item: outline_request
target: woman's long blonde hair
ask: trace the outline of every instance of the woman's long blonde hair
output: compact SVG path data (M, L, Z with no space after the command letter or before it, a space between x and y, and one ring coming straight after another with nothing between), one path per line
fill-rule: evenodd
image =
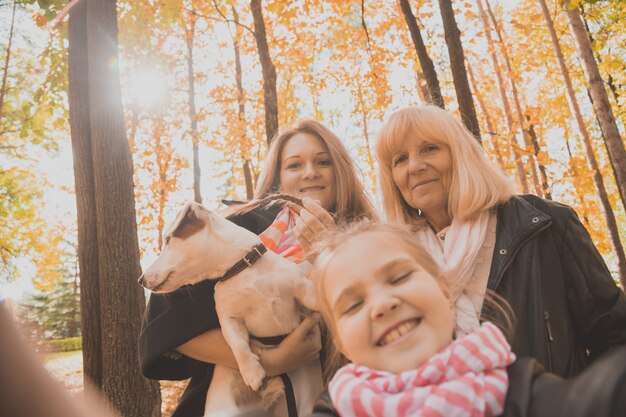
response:
M448 112L435 106L427 105L419 107L408 107L393 113L382 128L377 141L377 157L380 169L380 181L383 198L383 205L386 216L391 221L402 223L413 223L420 218L419 208L411 207L404 199L393 179L392 168L392 161L403 141L409 138L415 138L434 143L444 144L449 147L452 161L452 172L451 181L448 191L448 214L451 219L457 218L463 220L472 219L482 211L509 200L514 194L513 185L503 172L490 161L483 149L471 133L454 117Z
M362 217L373 219L377 217L372 204L367 196L363 185L357 175L355 163L347 150L339 138L320 122L313 120L302 120L277 135L272 141L254 193L254 201L258 201L270 195L279 193L280 187L281 154L288 140L297 134L310 134L321 140L328 150L334 171L334 188L336 195L335 207L332 211L338 222L349 222ZM231 214L247 210L247 205L229 211Z

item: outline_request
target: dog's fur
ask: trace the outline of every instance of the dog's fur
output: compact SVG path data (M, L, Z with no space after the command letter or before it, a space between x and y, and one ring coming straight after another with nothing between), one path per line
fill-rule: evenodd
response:
M207 396L206 413L219 411L229 407L241 407L252 404L259 405L279 416L284 412L284 407L277 406L277 401L284 397L284 388L280 378L272 378L263 385L266 375L258 356L251 351L249 333L257 337L267 337L287 334L294 330L302 319L302 306L313 311L316 303L313 285L305 276L299 266L268 250L257 262L229 280L215 284L215 304L224 337L231 348L236 359L241 373L226 367L216 366L211 386ZM187 284L193 284L203 280L219 278L257 244L261 243L260 238L251 232L210 211L197 203L190 202L186 204L165 234L165 243L159 256L145 271L138 281L144 287L156 293L169 293ZM241 378L251 390L241 383ZM311 392L314 397L318 392Z

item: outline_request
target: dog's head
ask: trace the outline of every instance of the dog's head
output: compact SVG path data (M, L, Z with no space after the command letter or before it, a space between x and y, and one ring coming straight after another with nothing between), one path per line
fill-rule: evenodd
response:
M258 236L214 213L197 203L188 202L178 215L172 225L168 227L164 235L164 242L159 256L145 271L138 282L147 289L159 293L171 292L187 284L193 284L206 279L221 277L229 267L236 262L255 245L261 242Z

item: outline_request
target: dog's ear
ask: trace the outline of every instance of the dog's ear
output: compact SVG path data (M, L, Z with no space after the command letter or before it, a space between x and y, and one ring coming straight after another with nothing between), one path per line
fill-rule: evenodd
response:
M192 235L202 228L203 228L209 218L208 213L201 205L192 202L186 204L182 211L179 214L169 233L172 236L183 239Z

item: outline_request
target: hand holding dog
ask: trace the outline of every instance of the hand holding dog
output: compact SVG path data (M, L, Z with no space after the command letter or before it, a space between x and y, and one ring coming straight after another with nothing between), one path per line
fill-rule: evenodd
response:
M295 231L295 235L300 243L307 257L310 255L313 245L322 238L325 233L335 228L335 221L331 214L324 209L317 201L310 198L302 198L303 208L299 213L296 220Z
M309 363L318 357L321 349L321 338L319 326L318 327L319 317L318 313L305 318L293 332L288 336L277 346L273 348L263 350L261 357L261 362L266 372L269 377L277 376Z

